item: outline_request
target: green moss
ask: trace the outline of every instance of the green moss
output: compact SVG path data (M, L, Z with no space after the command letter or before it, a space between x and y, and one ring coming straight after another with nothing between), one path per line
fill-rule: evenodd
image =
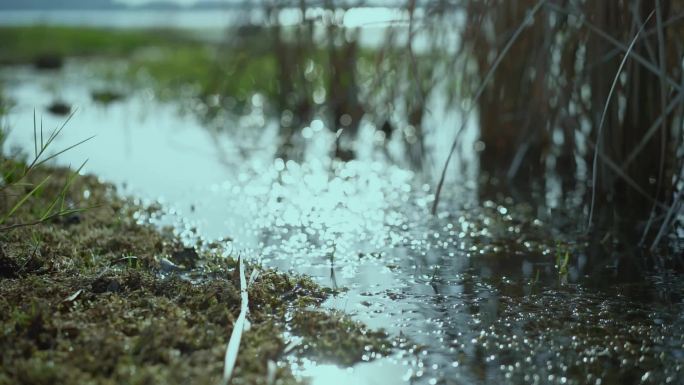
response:
M38 225L22 227L0 233L0 308L8 310L0 312L0 384L43 384L66 383L108 384L217 384L222 374L225 349L240 308L239 281L236 275L237 261L214 252L189 250L170 234L136 222L132 214L142 209L116 195L113 187L88 176L77 178L68 194L68 201L75 207L93 207L74 218L60 218ZM384 335L372 332L340 315L311 310L323 301L327 295L308 278L288 275L264 269L249 290L251 328L244 334L234 375L234 384L261 384L266 382L268 362L282 360L285 354L284 332L289 328L304 336L306 347L299 353L345 364L356 362L372 347L373 351L386 351ZM62 169L39 169L30 175L30 183L52 174L44 194L32 198L10 220L18 222L31 218L36 207L44 206L55 189L60 189L69 172ZM160 262L163 257L189 267L180 273L168 273ZM278 368L278 384L293 384L298 382L286 368ZM252 274L254 266L247 266L247 274ZM16 198L4 195L9 204ZM288 322L288 314L294 314L294 319ZM195 284L184 278L191 276Z

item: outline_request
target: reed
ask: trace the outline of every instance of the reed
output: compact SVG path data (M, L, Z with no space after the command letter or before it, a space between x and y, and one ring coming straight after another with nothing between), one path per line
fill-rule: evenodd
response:
M462 34L463 48L458 54L474 57L478 71L463 74L466 87L477 103L480 125L480 137L485 149L480 153L481 195L486 198L493 192L486 187L493 180L513 185L544 185L550 173L561 176L565 195L581 192L587 222L604 231L610 228L622 230L637 228L643 244L661 240L663 227L670 227L681 187L677 185L683 172L681 144L683 135L682 71L683 47L680 37L684 32L683 7L680 3L668 0L601 2L543 2L529 0L465 2L467 21ZM438 184L434 213L438 203L444 176Z

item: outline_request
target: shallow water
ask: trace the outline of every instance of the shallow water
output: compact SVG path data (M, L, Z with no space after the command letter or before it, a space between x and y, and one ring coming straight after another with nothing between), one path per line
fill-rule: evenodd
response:
M151 91L140 91L107 106L97 105L90 96L91 90L106 86L87 67L58 74L38 74L28 69L3 70L4 92L17 103L8 116L13 131L9 142L27 151L33 148L33 110L43 116L46 129L54 127L65 118L43 114L42 109L58 97L80 106L55 146L56 150L95 134L96 138L58 158L59 164L76 166L88 158L86 169L149 203L161 203L166 210L163 216L139 220L172 225L189 241L199 238L227 242L229 247L268 266L310 275L321 284L339 290L325 305L346 312L375 328L384 328L398 341L394 355L362 363L350 368L340 368L331 363L293 362L295 371L319 384L344 383L369 384L408 383L425 384L554 383L563 384L684 383L684 288L680 276L666 270L650 274L643 257L608 242L598 243L574 235L559 213L508 201L478 202L466 179L450 182L438 216L427 215L434 196L426 178L388 162L374 140L370 125L360 131L358 160L345 163L331 161L327 156L334 136L317 120L301 133L306 148L302 163L274 159L277 125L263 113L261 99L254 97L249 114L232 121L219 122L223 131L205 127L190 114L180 115L178 106L155 101Z

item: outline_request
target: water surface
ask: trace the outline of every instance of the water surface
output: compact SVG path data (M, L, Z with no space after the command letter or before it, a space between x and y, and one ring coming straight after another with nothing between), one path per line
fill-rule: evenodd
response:
M8 144L32 150L34 108L47 129L57 126L64 118L44 113L44 107L59 98L78 106L78 111L56 143L55 150L95 134L95 139L59 157L58 164L77 166L87 158L86 170L118 185L122 191L165 206L165 215L139 220L172 225L187 239L217 240L267 266L310 275L322 285L338 290L325 306L345 311L372 327L386 329L396 341L396 354L379 359L370 351L365 362L350 368L340 368L333 363L293 362L295 371L319 384L342 383L373 384L398 383L427 384L553 383L564 384L684 383L684 304L681 277L665 268L655 272L635 251L577 236L562 220L573 216L504 198L501 202L481 201L467 176L451 179L439 215L427 215L434 196L430 178L388 161L368 124L360 133L357 142L359 158L349 162L334 161L328 156L335 136L319 119L300 131L305 155L300 163L276 158L277 122L265 114L259 96L252 98L249 112L235 120L220 122L221 128L204 126L193 114L181 114L178 105L156 101L151 90L132 92L123 100L105 106L92 102L91 90L108 85L77 63L75 69L55 74L37 74L28 68L3 69L4 91L16 104L7 117L13 130Z

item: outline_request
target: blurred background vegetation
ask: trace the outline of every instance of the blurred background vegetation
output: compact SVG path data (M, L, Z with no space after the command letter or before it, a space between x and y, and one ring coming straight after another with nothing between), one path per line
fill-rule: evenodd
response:
M451 146L454 157L476 166L478 194L483 200L512 194L523 199L539 199L552 190L560 194L561 206L583 213L577 227L590 230L597 226L637 235L643 244L655 247L665 235L680 226L684 122L682 118L684 3L670 0L642 0L605 2L525 0L368 2L364 1L264 1L244 3L198 3L185 11L229 8L236 20L218 32L164 28L114 28L42 25L6 25L0 28L0 64L7 66L30 64L40 69L55 69L76 58L96 58L123 65L100 66L101 75L133 89L151 86L159 99L177 101L208 124L245 115L258 97L266 114L280 122L277 157L299 161L304 156L300 130L320 118L337 137L330 156L345 162L356 158L355 144L362 123L373 126L379 150L391 161L411 168L433 185L437 185L444 166L446 178L463 171L445 164ZM439 107L476 122L475 140L465 141L466 124L437 127L425 118L440 115L430 107L444 101ZM379 28L368 30L374 22L356 22L359 8L390 13ZM124 95L125 91L97 92L92 96L106 103ZM105 0L86 5L75 2L71 7L116 8L123 5ZM182 6L171 3L152 3L136 10L176 9ZM397 142L399 156L386 151L389 141Z

